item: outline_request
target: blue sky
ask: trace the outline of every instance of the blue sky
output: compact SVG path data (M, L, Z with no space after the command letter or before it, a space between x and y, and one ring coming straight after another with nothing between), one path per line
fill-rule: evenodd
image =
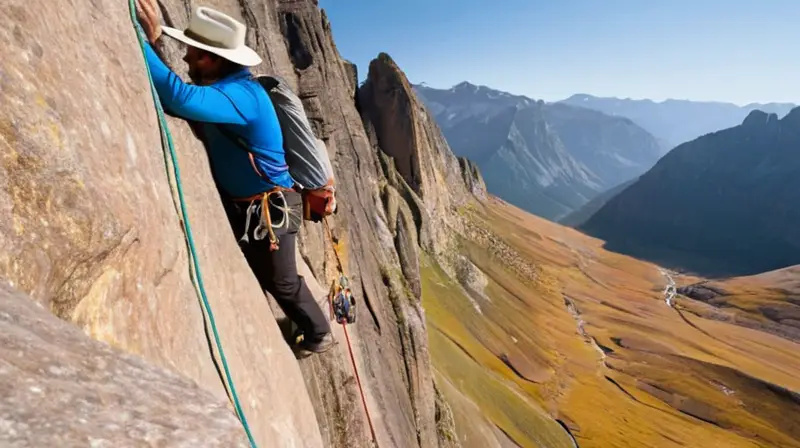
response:
M800 0L549 0L459 0L319 0L332 23L334 37L341 55L357 64L362 81L367 73L369 61L383 50L392 56L412 82L447 88L463 80L548 101L562 99L576 93L661 100L666 98L727 101L737 103L784 101L800 103Z

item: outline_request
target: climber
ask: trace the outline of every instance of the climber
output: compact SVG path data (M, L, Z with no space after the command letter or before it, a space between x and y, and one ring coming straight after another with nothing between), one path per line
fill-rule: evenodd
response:
M166 112L192 122L195 131L205 144L213 172L233 229L244 229L242 250L262 288L272 294L289 319L295 323L302 338L301 342L292 344L295 351L302 357L327 351L334 343L329 323L305 282L297 272L295 250L302 210L301 195L292 189L295 183L288 170L281 130L274 106L266 92L257 81L253 80L249 68L261 64L261 59L255 51L245 45L246 26L221 12L205 7L197 7L193 12L187 29L183 31L161 25L157 0L137 0L137 15L148 42L145 51L153 82ZM163 63L156 51L162 43L161 32L187 45L184 59L193 84L185 83ZM259 162L258 169L253 158L230 138L231 133L248 141ZM263 238L264 226L272 229L270 239ZM273 233L280 242L279 247L271 241Z

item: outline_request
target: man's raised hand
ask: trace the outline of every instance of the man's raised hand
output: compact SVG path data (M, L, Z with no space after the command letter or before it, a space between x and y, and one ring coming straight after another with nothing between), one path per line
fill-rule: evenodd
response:
M160 11L156 0L136 0L136 10L138 19L142 27L149 42L154 45L161 36L162 33L160 21Z

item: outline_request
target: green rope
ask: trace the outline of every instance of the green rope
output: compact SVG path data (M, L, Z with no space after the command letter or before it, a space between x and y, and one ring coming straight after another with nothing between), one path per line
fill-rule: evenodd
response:
M179 199L183 225L190 253L190 259L195 270L190 270L193 282L199 294L201 301L209 320L230 390L236 413L242 424L252 447L257 447L240 404L228 366L213 315L204 287L185 203L180 176L180 172L171 134L167 125L162 106L155 88L149 68L145 59L145 65L152 95L158 116L165 161L169 164L167 157L167 147L173 168ZM129 8L131 17L141 49L143 57L145 57L145 42L142 36L143 32L136 18L134 0L129 0ZM169 178L169 167L167 171Z

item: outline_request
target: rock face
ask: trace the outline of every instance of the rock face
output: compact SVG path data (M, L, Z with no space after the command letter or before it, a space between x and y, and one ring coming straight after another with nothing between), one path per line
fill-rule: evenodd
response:
M486 185L478 166L472 161L460 156L459 161L461 168L462 175L470 192L478 198L485 200L487 197Z
M756 274L800 263L800 213L796 207L788 205L800 202L800 151L800 108L795 108L781 120L775 115L754 110L739 126L713 133L676 147L635 183L610 200L579 228L608 242L608 248L709 277Z
M406 182L395 167L397 160L391 160L374 142L374 129L365 127L355 103L357 85L354 67L339 58L327 19L312 2L286 2L279 3L277 10L280 26L286 35L290 54L303 55L303 64L293 61L298 77L298 91L311 118L316 122L332 156L342 207L333 223L333 233L341 250L346 271L355 287L359 310L353 339L360 376L380 446L436 446L441 438L442 427L436 425L436 406L424 315L419 303L419 278L417 266L420 248L434 249L433 231L443 225L435 219L444 215L450 199L430 197L430 204L410 188L398 187ZM303 364L302 368L318 414L326 444L333 446L368 446L369 435L349 362L344 352L338 361L323 357ZM431 165L421 172L420 185L426 185L428 174L434 173L431 185L441 185L445 179L452 179L454 191L466 191L454 156L426 143L425 137L417 132L427 130L412 124L402 133L395 134L398 146L407 148ZM333 278L335 265L329 243L324 243L322 226L308 224L304 230L302 251L316 277L325 285ZM391 109L394 103L381 105Z
M358 102L366 127L374 129L377 146L394 161L395 166L404 181L423 202L425 209L430 216L432 239L439 251L446 249L438 243L448 240L447 227L456 223L451 219L453 208L464 203L474 187L480 191L480 180L475 180L473 172L463 174L460 163L451 150L434 121L430 118L424 105L417 98L411 85L392 59L384 53L371 62L367 79L358 91ZM469 193L465 184L469 180Z
M669 99L661 102L656 102L647 99L639 100L597 97L584 94L576 94L560 102L562 103L592 109L612 115L626 117L632 120L662 141L665 152L681 144L696 139L700 136L738 125L751 111L758 110L776 114L781 118L797 105L786 103L770 103L766 104L752 103L741 107L731 103L678 100Z
M0 18L6 25L0 33L0 44L5 49L0 68L0 151L2 155L0 239L5 250L0 255L0 275L63 319L73 322L91 336L187 376L223 400L226 395L205 328L204 317L188 271L187 248L169 182L143 60L129 16L127 3L107 0L77 4L67 10L51 2L11 0L0 9ZM183 121L170 119L187 207L205 287L238 395L259 446L323 446L310 398L306 394L300 369L282 338L268 306L233 237L211 177L205 152ZM259 51L290 75L290 64L277 27L272 26L259 33ZM186 4L181 1L165 2L169 20L181 26L186 23ZM209 2L210 6L238 12L233 2ZM263 51L269 42L282 59ZM177 67L178 54L170 60ZM272 19L264 14L261 23Z
M236 416L223 400L198 387L195 383L166 369L158 368L140 358L111 348L86 336L77 328L57 318L27 297L7 285L0 285L0 357L4 360L0 369L0 445L18 447L57 446L61 447L84 446L104 447L137 445L187 447L199 446L228 447L248 447L249 443Z
M8 52L0 62L0 153L2 160L0 204L6 212L0 215L0 275L63 320L74 323L90 336L187 377L221 401L227 399L219 356L189 273L190 266L171 169L167 170L144 66L125 2L97 1L67 10L48 2L11 0L0 9L0 43ZM333 238L358 301L358 321L347 328L370 414L380 447L454 446L448 438L452 424L434 390L423 310L420 305L419 258L421 250L435 250L459 201L482 189L479 172L454 157L410 89L393 104L388 96L376 98L389 112L371 110L370 118L407 116L408 127L390 136L365 125L356 107L357 76L354 66L339 57L326 16L315 1L212 0L204 4L224 11L249 25L248 42L265 60L255 73L274 73L287 79L301 97L317 137L327 146L336 174L340 211L330 222ZM349 447L370 446L371 436L341 328L335 325L338 349L297 363L284 342L277 309L264 296L238 248L213 182L205 152L184 121L169 117L190 222L204 284L237 392L258 446ZM305 223L300 235L299 268L321 301L336 270L335 256L321 224ZM191 5L187 0L165 0L160 4L167 25L185 28ZM167 40L166 60L179 75L185 75L181 46ZM390 65L383 71L406 83L397 68Z
M473 161L480 168L490 192L527 211L552 220L557 220L582 206L602 192L642 174L654 164L662 152L654 137L628 119L610 116L593 110L562 104L551 104L464 82L446 90L419 85L414 88L432 112L454 152Z

